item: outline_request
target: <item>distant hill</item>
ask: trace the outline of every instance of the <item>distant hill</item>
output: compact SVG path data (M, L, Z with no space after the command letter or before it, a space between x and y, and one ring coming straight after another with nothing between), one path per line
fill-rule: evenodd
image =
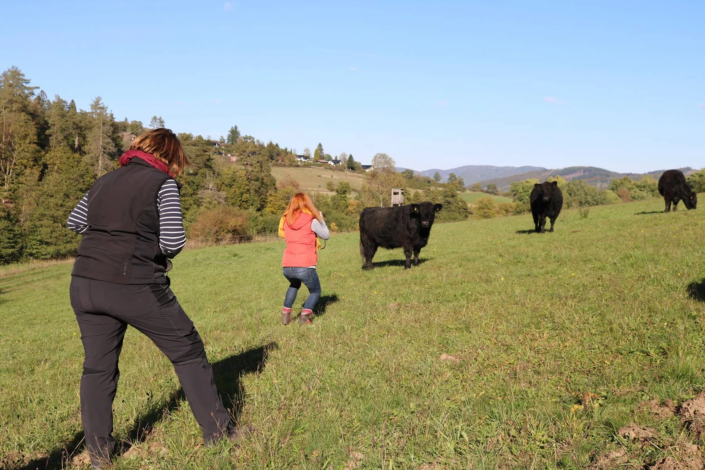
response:
M569 181L576 180L582 180L591 185L604 189L608 187L612 180L621 178L625 176L635 179L639 179L643 176L648 175L658 179L665 170L659 170L641 174L639 173L621 173L615 172L601 168L585 166L587 167L571 167L560 169L548 170L544 169L531 171L502 177L479 181L484 188L488 184L495 184L501 192L509 190L511 183L528 179L535 178L540 181L544 181L552 176L561 176ZM695 170L689 167L679 169L687 175L697 170Z
M529 166L515 167L508 166L502 167L486 165L469 165L446 170L436 169L432 169L414 172L422 176L433 177L437 171L441 176L443 181L446 181L450 173L454 173L459 177L463 178L466 185L470 185L480 181L508 177L512 175L525 173L540 170L546 171L545 168ZM397 168L398 171L403 171L405 168Z

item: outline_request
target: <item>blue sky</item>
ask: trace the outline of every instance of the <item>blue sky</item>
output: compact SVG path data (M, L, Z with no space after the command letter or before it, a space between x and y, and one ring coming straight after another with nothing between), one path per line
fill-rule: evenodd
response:
M127 117L148 123L152 115L161 115L172 130L219 137L234 123L245 133L301 151L321 143L329 154L348 152L366 164L376 152L386 152L401 166L417 169L450 168L468 164L533 165L555 168L576 165L594 165L618 171L644 171L682 166L705 167L705 27L705 2L699 1L468 1L150 1L44 1L0 0L0 67L17 66L50 96L58 94L86 109L93 97L100 95L119 120Z

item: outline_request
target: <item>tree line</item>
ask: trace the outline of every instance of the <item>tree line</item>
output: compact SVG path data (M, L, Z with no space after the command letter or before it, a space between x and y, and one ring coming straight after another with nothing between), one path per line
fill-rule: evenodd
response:
M137 120L118 120L99 96L94 99L88 110L79 110L73 100L68 101L57 95L51 99L14 66L0 74L0 173L2 180L0 191L0 265L30 259L50 259L75 255L80 237L66 229L66 220L71 210L98 177L117 168L117 159L129 146L133 137L153 128L165 126L164 118L153 116L148 126ZM297 152L272 142L265 143L240 132L234 125L226 136L216 140L189 133L177 134L192 164L180 178L184 220L189 238L211 243L243 241L259 235L276 233L279 219L291 196L300 189L296 181L286 180L277 183L271 172L271 165L295 162ZM389 206L391 187L405 188L408 202L428 200L445 204L440 220L459 220L467 217L467 205L457 197L462 183L441 184L426 178L395 172L393 159L384 154L377 154L373 162L376 169L370 173L361 190L356 193L346 184L339 184L330 195L314 194L314 198L334 230L355 230L361 209L368 206ZM360 166L351 155L344 155L347 169L361 171ZM324 153L319 143L316 154Z

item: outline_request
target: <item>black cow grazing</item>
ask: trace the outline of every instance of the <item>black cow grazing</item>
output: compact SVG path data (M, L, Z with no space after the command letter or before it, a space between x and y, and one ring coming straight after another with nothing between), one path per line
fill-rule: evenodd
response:
M413 264L418 267L419 261L419 253L427 244L436 213L442 209L442 205L429 202L402 206L385 208L367 208L362 211L359 222L361 254L364 260L363 269L373 269L372 260L378 248L382 247L387 249L402 248L406 257L405 268L409 269L411 265L411 255L413 250L414 258Z
M561 190L557 186L557 182L545 182L542 184L535 184L530 196L530 203L536 232L545 233L546 217L550 218L551 223L550 232L554 232L554 224L561 211L563 204L563 198Z
M658 187L659 193L665 198L665 212L669 212L671 208L671 203L673 203L673 212L677 211L677 205L682 199L687 209L696 209L697 203L697 194L693 192L687 183L684 174L679 170L667 170L661 176L658 183Z

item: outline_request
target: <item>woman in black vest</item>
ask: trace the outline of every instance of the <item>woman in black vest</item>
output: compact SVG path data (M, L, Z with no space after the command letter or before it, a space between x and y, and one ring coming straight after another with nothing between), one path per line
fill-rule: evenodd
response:
M224 437L237 437L229 416L219 396L200 336L170 289L166 272L171 263L167 260L180 253L185 241L178 183L174 179L189 162L177 137L169 129L156 129L139 136L119 161L121 167L99 178L71 214L68 221L69 228L83 235L73 269L70 298L81 332L85 353L80 393L82 419L87 447L94 468L99 468L108 461L114 449L112 406L119 376L118 361L128 324L149 337L172 362L191 408L202 429L205 443Z

